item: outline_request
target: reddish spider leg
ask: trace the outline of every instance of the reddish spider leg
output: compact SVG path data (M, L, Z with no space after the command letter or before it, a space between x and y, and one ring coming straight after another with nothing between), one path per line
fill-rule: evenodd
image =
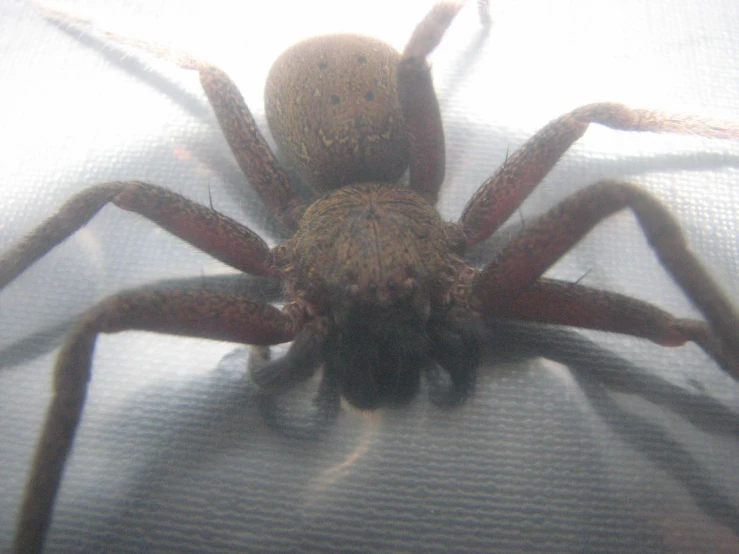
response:
M50 22L79 29L90 28L96 34L113 43L131 46L160 58L171 61L183 68L198 71L200 82L233 154L241 170L266 206L290 233L295 230L305 207L290 184L286 173L269 147L236 85L222 70L206 62L158 45L97 29L90 21L36 5L42 16Z
M739 318L728 299L685 245L679 227L666 210L647 194L629 185L598 185L593 190L622 188L623 192L582 192L555 208L513 242L483 272L473 289L482 299L482 311L538 321L625 333L648 338L660 344L676 346L691 339L699 344L726 370L739 378ZM469 245L477 243L494 233L546 175L570 146L582 136L590 123L599 123L618 130L666 132L730 139L739 138L739 125L684 116L671 117L651 111L632 109L619 104L601 103L581 107L550 122L523 145L479 188L459 218ZM652 233L664 232L669 238L653 238L653 245L665 266L710 323L710 330L703 322L677 319L653 306L626 297L573 284L563 287L543 281L535 282L564 252L573 246L597 221L628 205L635 210L637 204L651 207L640 219L642 226L653 228ZM654 229L651 218L659 218L665 229Z
M64 466L82 410L90 373L92 352L97 335L132 329L153 331L253 344L275 344L292 340L298 324L296 320L268 304L230 295L221 295L204 292L187 293L170 291L124 293L107 300L86 314L61 349L55 369L53 400L48 412L25 495L13 551L27 553L41 550ZM273 270L271 254L263 240L250 230L231 219L160 187L138 182L116 182L93 187L73 197L53 216L0 258L0 288L82 226L109 202L142 215L174 234L235 268L254 274L269 275Z
M295 319L268 304L230 295L213 294L203 291L192 293L166 291L125 293L110 298L86 314L62 348L56 365L53 397L26 490L13 552L40 552L49 523L62 472L80 417L90 373L92 352L97 335L132 329L153 331L253 344L275 344L292 340L298 324ZM160 187L138 182L114 182L93 187L73 197L54 215L12 249L0 257L0 289L39 258L81 227L109 202L144 216L181 238L233 267L252 274L269 275L273 270L271 253L263 240L250 230L231 219Z
M732 372L736 364L728 358L720 341L704 321L677 318L650 304L625 295L596 289L578 284L551 279L538 279L510 304L499 307L499 314L517 318L532 319L540 322L582 327L585 321L587 328L632 335L649 340L663 346L680 346L689 341L696 342L726 370Z
M473 306L484 314L498 314L544 322L625 333L647 338L665 346L677 346L689 340L695 341L728 372L739 380L739 317L726 296L687 246L676 220L659 201L634 185L612 181L602 181L573 195L537 219L508 244L505 249L476 276L471 288ZM627 207L632 210L663 265L697 308L703 313L710 325L694 320L676 318L646 303L617 294L572 284L540 279L541 275L597 224L606 217Z
M439 106L426 57L438 46L451 23L465 2L438 2L415 29L402 55L398 68L397 86L398 94L409 139L410 153L409 171L410 175L410 188L425 198L430 204L435 205L444 180L445 170L445 149L443 128ZM480 17L486 33L490 25L488 0L478 2Z
M101 209L110 202L123 209L139 213L173 234L234 268L255 275L270 275L273 271L271 253L265 242L251 230L232 219L158 186L135 181L106 183L92 187L76 195L66 203L51 217L7 252L0 256L0 290L32 264L84 225Z
M592 122L617 130L651 132L663 132L726 139L739 139L739 125L720 121L714 121L681 115L672 116L654 111L630 108L616 103L596 103L580 107L548 123L507 159L504 165L482 184L467 204L460 218L469 246L473 245L489 237L504 223L554 166L571 145L583 135Z
M558 253L548 250L543 237L538 236L527 243L525 237L515 242L494 262L485 269L473 288L483 312L636 335L666 346L677 346L691 340L697 343L725 369L739 378L739 321L728 300L685 246L679 228L666 211L658 205L662 223L669 221L672 243L654 241L663 263L727 344L723 344L703 321L676 318L649 304L624 296L577 285L545 280L535 282L552 263L575 243L590 227L578 234L568 230L566 222L550 225L546 231L563 235L565 248ZM598 123L620 130L670 132L718 138L739 138L739 127L685 116L672 118L647 110L634 110L618 104L602 103L581 107L553 121L537 133L480 187L466 207L460 219L469 246L479 242L494 233L541 181L570 146L583 135L590 123ZM444 138L438 105L425 58L438 44L461 4L437 4L417 28L405 50L399 66L398 89L411 145L410 186L434 204L444 177ZM540 264L531 264L532 277L523 282L516 270L522 270L532 251ZM597 220L627 205L614 204L613 209ZM480 4L484 22L488 6ZM498 265L508 270L493 274ZM679 260L671 260L676 252Z
M52 400L34 458L33 467L25 492L12 552L25 554L41 551L64 467L84 405L95 342L98 334L134 330L142 330L259 345L275 344L290 341L295 334L295 321L273 306L234 295L216 294L205 291L187 292L165 291L140 291L120 294L106 300L87 313L75 327L59 354L54 371L54 387Z
M289 231L294 231L305 208L301 203L289 183L286 175L258 128L236 85L222 70L204 61L159 45L127 37L103 30L95 30L97 34L112 42L132 47L160 58L171 61L182 68L198 71L201 83L234 156L243 172L257 191L264 203ZM444 179L445 167L445 151L443 127L438 103L426 58L440 42L457 13L466 4L465 0L438 2L417 26L402 55L398 69L398 92L410 144L410 187L434 205ZM59 24L77 27L92 27L91 22L39 6L38 8L46 19ZM478 0L480 18L487 31L490 23L488 0Z
M98 334L136 329L260 345L275 344L292 340L299 325L298 320L268 304L231 295L196 292L161 291L124 293L110 298L88 312L76 327L60 352L55 368L53 397L26 490L13 550L20 553L37 552L41 550L64 466L84 404L94 344ZM270 275L273 271L272 256L265 242L252 231L229 218L160 187L138 182L115 182L95 186L76 195L55 214L8 252L0 257L0 289L46 253L81 227L109 202L144 216L168 231L218 259L242 271L259 275Z

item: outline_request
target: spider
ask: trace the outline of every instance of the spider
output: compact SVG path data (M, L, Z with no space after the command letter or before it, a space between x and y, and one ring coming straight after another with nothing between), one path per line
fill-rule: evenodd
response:
M632 130L665 130L736 138L736 129L675 120L613 104L586 107L561 117L538 134L481 188L457 224L444 223L432 208L443 177L443 139L425 59L460 5L438 5L419 26L400 64L398 87L405 105L380 118L385 125L391 118L397 126L371 133L361 162L372 156L374 143L395 138L375 163L362 164L352 156L344 161L339 150L317 163L302 163L303 159L316 157L333 141L322 134L318 151L299 150L290 160L324 197L306 209L289 189L283 174L260 142L237 148L234 143L246 140L230 122L235 110L217 106L224 95L233 101L230 84L221 72L196 60L180 58L181 66L198 69L239 162L277 218L296 234L271 252L256 235L228 219L159 188L147 184L119 183L101 186L78 196L45 226L0 259L5 284L71 231L54 229L71 220L79 228L88 217L74 214L79 206L90 206L93 212L108 201L143 214L242 271L285 278L291 303L281 312L262 302L207 293L122 293L103 303L82 320L59 356L58 376L89 372L92 343L97 332L137 328L261 344L294 341L286 356L254 370L254 379L264 389L279 394L324 365L321 406L335 414L339 393L354 405L366 409L407 402L417 391L419 375L437 362L452 376L448 402L464 400L473 384L483 316L494 314L632 333L671 345L694 339L726 369L736 375L736 314L691 256L681 253L674 273L691 264L683 283L714 328L691 320L676 320L638 301L577 285L538 280L543 271L605 214L592 215L599 205L611 211L633 201L647 229L656 217L661 223L656 235L674 224L651 198L630 185L603 181L534 222L480 273L462 260L466 250L494 232L528 191L509 202L500 202L495 193L507 197L525 185L535 186L577 136L569 130L593 120ZM267 93L273 133L284 151L296 136L289 107L279 105L281 94ZM303 60L304 44L296 69L277 71L267 90L290 92L300 68L316 66L320 74L332 68L320 55ZM376 48L362 42L360 51L351 52L347 41L342 49L359 67L383 66L365 52ZM387 108L394 99L379 103L380 90L363 90L360 101ZM48 515L43 515L22 536L41 540ZM322 94L328 110L350 103L343 94ZM410 191L390 184L400 177L410 159ZM40 450L37 460L61 464L64 458ZM598 318L611 309L623 314L619 317ZM221 238L242 242L232 250ZM36 475L47 475L48 468L36 465ZM146 211L159 203L164 209L154 214ZM53 497L28 492L32 499ZM720 300L703 301L706 292ZM50 426L61 420L50 414Z

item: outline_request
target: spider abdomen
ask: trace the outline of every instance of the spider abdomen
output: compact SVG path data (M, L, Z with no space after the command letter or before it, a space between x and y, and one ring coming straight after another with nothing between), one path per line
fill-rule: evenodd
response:
M396 182L409 165L409 147L397 90L397 68L400 57L398 52L390 46L376 39L353 35L329 35L310 39L295 45L282 54L273 64L265 88L265 108L270 129L279 147L304 179L322 193L348 184L373 181Z

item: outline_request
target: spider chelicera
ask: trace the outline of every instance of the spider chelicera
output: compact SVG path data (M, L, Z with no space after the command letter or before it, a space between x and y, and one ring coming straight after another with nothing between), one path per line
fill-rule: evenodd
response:
M132 182L101 185L77 196L54 217L0 259L0 284L5 285L109 202L139 213L241 271L284 279L289 302L282 312L263 302L208 292L139 292L118 294L92 310L80 322L60 354L56 372L58 388L27 495L18 543L21 552L41 544L64 460L82 405L95 337L100 332L141 329L263 345L294 341L286 356L253 370L254 380L267 392L280 393L323 367L320 405L332 418L341 396L364 410L407 402L416 392L421 374L439 365L451 376L451 387L442 399L453 404L465 398L473 383L484 316L497 315L635 334L672 347L692 339L736 377L739 352L736 312L693 256L673 237L680 236L672 219L651 197L633 185L606 181L584 190L532 223L480 272L463 261L465 250L491 236L592 121L625 130L664 131L736 139L737 127L676 118L614 104L589 105L562 116L540 131L479 189L457 223L444 223L433 208L444 174L444 147L440 121L425 57L435 46L460 5L440 3L419 26L401 57L378 42L354 37L322 38L298 46L279 60L267 84L267 110L273 135L301 176L324 197L309 206L301 202L264 144L230 80L216 68L180 55L180 66L197 70L240 166L272 212L294 235L272 251L254 233L225 217L153 185ZM575 284L540 279L542 273L602 218L624 207L632 207L664 263L710 323L676 319L642 302ZM410 163L410 188L394 185Z

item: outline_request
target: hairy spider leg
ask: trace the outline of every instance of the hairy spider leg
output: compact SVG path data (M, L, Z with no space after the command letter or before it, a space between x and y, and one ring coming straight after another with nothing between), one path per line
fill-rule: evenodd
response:
M131 46L158 57L169 60L183 68L198 71L201 84L236 160L240 168L267 207L290 232L294 231L306 207L298 197L285 172L260 131L238 88L225 72L210 63L153 43L127 37L107 31L95 31L106 39L119 44ZM444 179L445 167L445 151L443 127L438 102L426 58L440 42L453 19L466 1L439 1L416 27L398 65L398 93L410 144L410 187L434 205ZM43 7L38 7L44 17L53 22L74 27L91 26L91 22ZM480 0L478 6L481 20L486 31L490 23L488 0Z
M35 454L31 474L26 487L12 552L25 554L40 552L50 523L52 511L63 471L81 415L91 374L92 357L97 336L101 333L112 333L129 330L140 330L260 345L276 344L293 340L297 323L289 316L273 306L234 295L212 293L205 291L136 291L116 295L107 299L88 312L78 323L59 354L54 371L53 399L46 416L43 430Z
M96 34L113 43L130 46L163 59L169 60L183 68L198 71L200 82L233 154L241 170L266 206L290 233L295 230L305 207L290 183L287 174L278 161L258 127L238 88L225 72L210 63L153 43L127 37L112 32L95 29L90 21L37 5L43 17L52 22L74 28L92 28Z
M438 102L433 85L430 68L425 59L439 44L464 2L438 2L415 28L399 62L397 80L398 94L410 145L409 160L410 188L425 198L430 204L435 205L445 176L445 150L443 126ZM479 2L479 12L486 33L489 28L488 2Z
M550 323L632 335L649 340L662 346L671 347L680 346L692 340L729 372L736 365L727 355L721 342L704 321L685 318L677 318L652 304L618 293L596 289L575 283L543 278L535 282L509 303L498 308L497 315L532 320L542 323Z
M192 69L198 70L201 83L238 165L267 207L291 233L296 229L305 207L290 184L286 173L277 160L256 124L253 117L237 87L225 72L211 65L199 62Z
M688 247L677 221L656 198L632 184L605 180L590 186L569 197L541 216L515 237L494 260L487 264L475 279L471 287L473 307L485 314L504 314L539 321L627 333L652 339L667 346L680 344L680 337L696 341L729 373L739 380L739 316L728 298ZM662 264L696 307L703 313L716 337L695 323L666 316L661 310L623 296L575 285L564 286L548 281L538 281L542 274L603 219L627 207L633 211L647 238ZM650 325L658 326L650 331L643 328Z
M94 186L79 193L69 200L53 215L8 251L0 256L0 290L49 251L87 223L98 211L111 202L119 207L142 215L176 236L240 271L256 275L271 275L273 271L272 256L266 243L254 232L232 219L161 187L136 181L112 182Z
M663 132L727 139L739 139L739 125L733 123L707 120L685 115L668 115L644 109L633 109L618 103L595 103L578 108L548 123L507 159L505 164L481 185L467 204L459 220L462 225L470 246L488 238L502 225L544 178L570 146L583 135L591 123L597 123L617 130Z

